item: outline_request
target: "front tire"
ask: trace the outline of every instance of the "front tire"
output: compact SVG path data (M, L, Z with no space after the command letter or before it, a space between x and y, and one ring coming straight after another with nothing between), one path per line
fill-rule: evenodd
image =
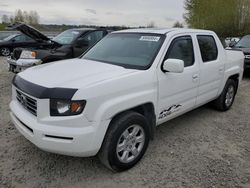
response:
M235 97L237 89L237 84L234 80L230 79L226 82L226 83L223 91L219 97L214 101L214 105L216 109L222 111L226 111L230 109L233 104Z
M138 113L132 111L128 111L119 115L113 119L107 132L103 143L98 155L100 160L105 166L114 171L122 171L127 170L131 168L138 163L143 156L148 146L150 136L149 127L145 117Z
M4 47L0 49L0 54L3 56L9 56L11 52L11 50L9 48L5 47Z

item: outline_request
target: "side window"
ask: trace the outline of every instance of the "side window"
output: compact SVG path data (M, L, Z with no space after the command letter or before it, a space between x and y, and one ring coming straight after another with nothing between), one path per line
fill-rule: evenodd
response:
M15 42L20 42L21 38L21 35L19 35L14 38Z
M179 59L184 61L184 65L185 67L192 66L194 63L194 53L192 39L190 36L182 36L184 37L179 37L174 39L171 44L166 55L165 60L168 59Z
M102 32L104 31L95 31L90 33L86 35L85 35L83 39L87 41L88 41L89 46L92 46L97 42L102 39L104 33Z
M24 42L25 40L25 36L23 35L19 35L14 38L15 40L15 42Z
M218 56L218 51L216 43L214 37L209 35L198 35L197 37L199 45L202 58L202 59L204 63L216 60Z
M25 36L25 41L30 42L35 42L33 39L27 36Z
M94 31L96 38L96 42L102 39L104 35L104 32L102 31L96 31L95 33Z

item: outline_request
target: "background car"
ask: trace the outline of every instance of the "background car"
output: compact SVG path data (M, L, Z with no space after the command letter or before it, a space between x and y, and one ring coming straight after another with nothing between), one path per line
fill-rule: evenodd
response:
M37 47L29 48L16 48L12 54L10 58L6 59L9 64L9 70L15 73L20 72L28 67L44 63L48 63L54 61L78 57L109 33L109 31L102 28L98 29L90 28L80 28L70 29L63 32L52 39L46 36L42 33L34 28L25 24L15 24L12 28L17 30L28 36L39 43L41 44Z
M18 47L33 47L38 46L38 42L27 36L23 34L13 34L4 39L0 41L0 55L7 56L9 56L14 49Z
M243 37L236 43L236 44L232 46L232 49L235 49L242 50L245 56L245 60L244 69L246 70L250 70L250 35L248 35Z
M235 45L240 39L240 37L227 37L224 42L223 40L222 43L223 43L225 47L229 47Z

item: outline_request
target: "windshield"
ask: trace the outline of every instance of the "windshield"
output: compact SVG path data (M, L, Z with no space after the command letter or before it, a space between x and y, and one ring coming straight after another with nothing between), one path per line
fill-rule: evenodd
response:
M70 44L81 34L79 33L81 32L72 30L68 30L66 31L65 31L58 35L54 38L53 37L53 41L55 41L56 42L64 45L65 44Z
M12 39L16 36L18 35L15 34L13 35L11 35L3 39L4 41L8 41Z
M122 66L126 68L146 69L150 67L153 61L156 56L158 51L163 43L164 35L155 34L123 33L115 33L109 35L102 40L98 43L83 56L84 59L86 59Z
M235 46L235 47L242 48L250 48L250 36L246 36L242 38Z

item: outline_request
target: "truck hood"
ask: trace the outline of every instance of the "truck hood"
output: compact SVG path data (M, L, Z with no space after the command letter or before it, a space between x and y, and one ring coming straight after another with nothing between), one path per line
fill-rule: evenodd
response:
M70 60L65 60L37 66L30 68L25 71L17 74L22 78L28 81L41 86L49 88L72 88L77 89L90 86L90 85L95 84L107 80L112 79L131 73L138 71L133 69L126 69L120 66L113 65L94 61L90 60L80 59L68 59Z
M51 42L57 45L58 46L62 46L62 45L52 40L42 33L36 29L30 26L23 23L16 23L8 27L9 28L15 30L17 30L28 36L38 42Z

